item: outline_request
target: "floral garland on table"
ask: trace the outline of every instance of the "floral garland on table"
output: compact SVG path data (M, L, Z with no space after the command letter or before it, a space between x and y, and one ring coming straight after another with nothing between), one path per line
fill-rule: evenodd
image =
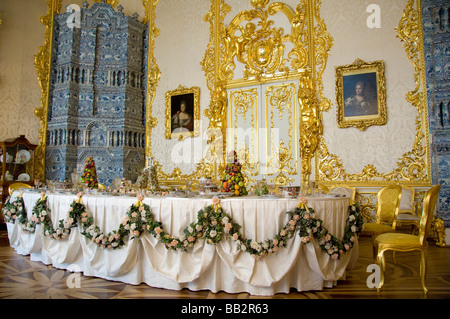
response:
M355 240L362 229L363 219L357 203L351 203L345 229L343 241L330 234L328 230L323 226L323 221L316 218L314 210L306 206L306 199L302 197L298 206L292 211L287 212L290 218L284 227L273 238L258 242L254 240L245 238L240 231L241 226L233 221L223 210L217 197L213 199L212 204L200 210L197 214L197 220L184 229L182 237L176 238L165 231L162 223L155 220L148 205L144 203L142 194L137 196L137 202L129 207L123 220L118 229L105 234L94 223L92 216L88 216L85 206L82 201L82 193L78 193L75 201L71 204L66 219L59 220L59 227L54 229L49 215L50 211L47 206L47 197L43 193L33 208L33 213L30 221L27 220L22 197L18 196L11 204L8 200L3 209L6 221L12 223L17 219L26 231L33 232L37 224L42 223L44 235L57 240L65 238L70 234L70 229L77 226L77 220L81 222L82 234L94 243L103 248L117 249L125 245L125 237L139 240L143 232L147 230L168 249L175 250L181 249L185 251L196 244L200 240L205 240L209 244L214 245L218 243L225 237L231 237L236 243L239 250L249 253L256 258L261 258L277 252L282 247L286 247L287 240L291 238L298 232L303 244L309 243L313 238L317 239L320 247L333 259L338 259L353 247Z
M315 237L318 241L319 245L328 255L334 259L339 259L343 254L351 249L356 241L357 235L361 232L363 225L363 219L358 204L353 201L349 207L349 215L346 221L346 224L344 232L344 237L342 241L330 234L328 230L323 225L323 220L315 218L315 213L313 209L306 206L306 199L301 198L301 201L296 211L302 221L299 227L299 235L303 243L308 243Z

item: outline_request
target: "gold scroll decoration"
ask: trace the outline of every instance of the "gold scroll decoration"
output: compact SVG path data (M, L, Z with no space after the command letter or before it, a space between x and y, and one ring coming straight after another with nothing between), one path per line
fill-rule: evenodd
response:
M318 104L315 90L313 88L312 80L308 73L305 73L305 76L301 77L299 82L298 97L300 108L300 141L301 163L301 176L302 184L308 183L311 172L311 161L318 146L319 138L322 134L322 122L320 116Z

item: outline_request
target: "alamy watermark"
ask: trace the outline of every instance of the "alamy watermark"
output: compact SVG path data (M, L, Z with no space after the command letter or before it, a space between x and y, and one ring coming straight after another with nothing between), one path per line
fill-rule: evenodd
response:
M72 264L68 266L67 270L73 272L72 274L67 277L66 282L67 287L72 289L73 288L81 288L81 267L75 264Z
M380 266L377 264L370 264L365 271L371 273L368 277L366 281L367 287L371 289L374 288L379 288L380 286L381 277Z
M366 11L366 12L371 14L368 16L366 21L367 27L372 29L375 28L381 28L381 10L379 5L375 4L371 4L367 6Z
M71 4L66 7L66 12L71 12L66 21L67 25L70 29L77 28L81 28L81 11L80 7L76 4Z

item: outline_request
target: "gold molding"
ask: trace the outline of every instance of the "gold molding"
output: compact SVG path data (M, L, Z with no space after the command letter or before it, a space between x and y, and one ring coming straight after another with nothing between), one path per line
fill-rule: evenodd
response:
M145 150L146 158L154 158L151 147L151 136L153 128L158 124L157 118L152 116L153 102L155 98L157 87L160 79L161 73L154 55L155 45L155 40L160 34L160 30L155 26L156 12L156 7L159 1L160 0L144 0L142 1L145 12L143 23L148 23L149 36L148 37L147 66L147 74L146 105L146 135Z
M39 130L40 140L35 152L36 168L36 179L45 180L45 170L46 148L48 117L48 110L51 70L52 43L54 18L55 14L59 14L61 9L62 0L47 0L47 14L40 18L41 23L45 26L44 45L39 47L39 51L34 58L34 64L37 72L38 80L41 90L41 106L34 110L35 115L40 119L40 128Z
M431 186L431 174L428 129L428 114L426 100L426 95L423 40L422 33L420 0L408 0L397 28L397 36L402 41L407 55L414 68L415 87L406 94L406 100L412 104L417 110L416 125L416 135L411 151L405 153L397 160L397 166L393 171L384 173L378 171L376 167L370 164L365 166L360 173L351 174L344 168L342 160L336 155L329 152L322 136L316 158L316 179L323 184L329 184L344 183L350 185L374 185L398 183L414 186Z

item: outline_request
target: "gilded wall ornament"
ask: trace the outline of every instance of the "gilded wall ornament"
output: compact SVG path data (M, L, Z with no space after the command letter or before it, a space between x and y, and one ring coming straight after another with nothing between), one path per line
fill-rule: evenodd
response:
M407 93L406 100L416 107L417 113L416 122L416 134L413 145L412 150L405 153L398 159L396 168L390 172L379 172L377 168L372 165L366 165L360 173L348 173L341 160L334 154L330 153L323 139L321 141L318 153L316 159L316 179L325 183L332 182L336 182L349 183L353 185L378 185L381 183L396 183L400 182L409 185L431 185L431 171L429 155L428 130L427 131L428 116L426 100L424 97L425 83L422 36L421 17L420 9L416 8L419 4L414 0L408 0L397 28L397 35L404 44L405 51L414 68L415 87Z

